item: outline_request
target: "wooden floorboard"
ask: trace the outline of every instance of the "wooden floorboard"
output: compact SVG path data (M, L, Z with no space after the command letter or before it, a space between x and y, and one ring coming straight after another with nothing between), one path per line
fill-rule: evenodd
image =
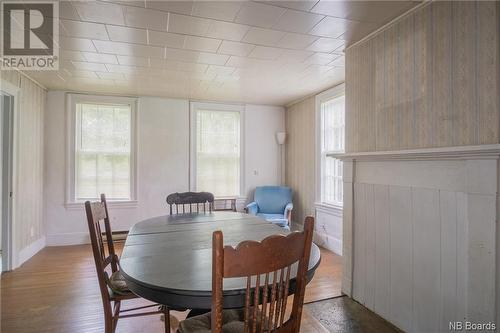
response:
M103 311L90 245L78 245L76 246L54 247L45 248L15 271L2 274L1 281L1 332L6 333L38 333L51 332L72 333L103 332ZM325 298L340 295L341 265L341 257L322 249L322 261L313 279L306 289L306 303ZM140 332L163 332L163 323L158 316L120 319L117 328L117 333ZM301 332L328 332L321 324L304 309ZM172 312L176 320L172 324L172 333L176 329L178 320L185 319L186 312ZM148 303L143 300L126 302L125 307Z

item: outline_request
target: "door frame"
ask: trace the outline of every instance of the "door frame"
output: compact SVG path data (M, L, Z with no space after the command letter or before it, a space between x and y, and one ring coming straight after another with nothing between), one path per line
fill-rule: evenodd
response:
M3 223L4 213L4 209L2 209L3 216L0 218L2 230L2 266L1 271L7 271L16 268L18 264L19 256L17 244L17 236L18 232L16 227L15 218L15 210L16 204L15 197L17 186L17 176L16 172L17 168L17 127L18 123L20 88L11 83L1 79L0 82L0 91L4 94L11 96L13 99L12 105L8 119L8 134L2 133L8 142L3 140L2 145L8 145L8 160L4 162L4 167L7 166L7 171L3 167L1 177L5 177L6 183L2 182L2 187L7 186L8 190L6 205L7 223ZM3 146L1 153L3 154Z

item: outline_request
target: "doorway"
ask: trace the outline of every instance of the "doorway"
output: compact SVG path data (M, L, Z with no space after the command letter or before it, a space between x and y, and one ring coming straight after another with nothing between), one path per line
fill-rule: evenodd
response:
M1 272L10 270L12 266L12 192L13 140L13 126L14 104L14 96L0 90L0 153L1 157L0 164L0 218L1 222L0 235L0 262Z

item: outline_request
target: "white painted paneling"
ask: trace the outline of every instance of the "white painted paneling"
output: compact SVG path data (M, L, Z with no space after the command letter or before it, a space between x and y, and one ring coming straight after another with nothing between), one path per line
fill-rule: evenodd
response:
M439 197L439 191L434 189L414 188L412 191L412 210L413 236L413 316L413 330L416 332L436 332L439 326L440 306L439 308L440 292L440 242Z
M457 193L448 191L440 191L439 196L440 225L441 225L440 235L441 239L441 252L440 256L441 264L441 275L440 286L441 290L440 309L441 317L440 330L447 330L450 321L455 321L457 318L457 312L456 305L458 301L457 286L457 265L458 255L457 250L458 246L457 239L458 228L457 221Z
M145 97L140 97L139 101L137 125L138 129L138 148L137 153L138 173L137 177L138 195L138 203L134 206L109 208L113 230L127 230L134 224L142 219L167 214L165 199L167 194L178 191L187 191L189 187L189 106L188 100ZM45 180L45 218L47 230L47 245L69 245L87 242L88 230L83 207L65 207L65 127L65 91L50 91L48 95L47 111L45 115L45 151L46 157ZM278 146L275 140L275 133L284 129L284 108L258 105L249 105L246 110L245 139L245 193L250 193L255 186L279 183L278 168Z
M405 330L410 330L412 326L412 298L413 294L412 289L413 282L412 269L412 240L411 211L411 191L409 187L395 186L389 187L389 208L390 230L390 242L391 246L390 263L390 317L392 323ZM354 277L358 274L355 270Z
M374 184L365 184L365 206L366 214L365 212L366 220L366 247L365 252L366 260L365 262L366 268L365 302L366 306L373 309L375 300L376 274L376 221L374 218L375 213L374 200Z
M352 183L345 183L346 193L344 200L346 207L354 207L352 213L346 211L344 215L344 228L349 228L349 218L353 218L354 237L352 241L353 283L353 297L403 330L410 332L448 332L450 321L494 322L498 314L496 299L498 295L496 256L498 249L496 221L498 217L497 206L497 183L498 161L494 158L480 158L469 156L465 159L424 161L355 161L353 174L354 196L350 195L348 190ZM344 254L347 267L350 258ZM396 179L389 179L390 174L396 175Z
M468 287L467 291L468 301L468 306L467 310L468 318L473 322L487 322L495 320L495 307L490 305L495 304L495 255L496 249L495 245L496 209L496 196L490 195L469 194L468 197L468 249Z
M366 228L366 184L354 184L354 206L355 216L353 228L353 238L355 243L353 257L354 258L353 263L355 273L353 277L353 297L364 305L366 301L365 295L366 281L367 281L366 276Z
M381 314L384 318L390 318L390 312L390 255L391 247L390 236L389 203L389 187L386 185L374 185L374 216L375 230L374 234L375 240L375 265L376 269L375 280L375 297L374 310Z
M342 209L334 207L328 207L324 205L317 204L316 207L316 214L315 227L314 242L319 245L339 255L342 255Z

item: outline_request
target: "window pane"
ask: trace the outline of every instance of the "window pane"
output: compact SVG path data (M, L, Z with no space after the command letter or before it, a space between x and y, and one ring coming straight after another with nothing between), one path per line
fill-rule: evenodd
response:
M127 105L102 105L81 103L77 104L76 143L76 160L75 195L77 200L98 198L101 193L105 193L109 199L119 199L123 200L130 199L131 173L131 108Z
M202 110L196 112L196 135L197 139L196 156L196 177L197 191L207 191L212 193L216 196L235 196L240 194L240 116L239 112L208 111Z
M342 161L335 158L326 156L324 159L325 160L324 177L323 181L324 191L324 196L323 201L329 203L342 204L343 200L343 190L342 171L343 173Z
M343 199L342 164L340 160L327 156L328 153L335 152L343 152L345 145L345 96L343 95L321 103L321 149L323 165L322 166L322 201L327 203L342 204Z
M344 151L344 135L345 121L344 117L345 101L345 96L341 96L321 104L323 138L322 151Z

